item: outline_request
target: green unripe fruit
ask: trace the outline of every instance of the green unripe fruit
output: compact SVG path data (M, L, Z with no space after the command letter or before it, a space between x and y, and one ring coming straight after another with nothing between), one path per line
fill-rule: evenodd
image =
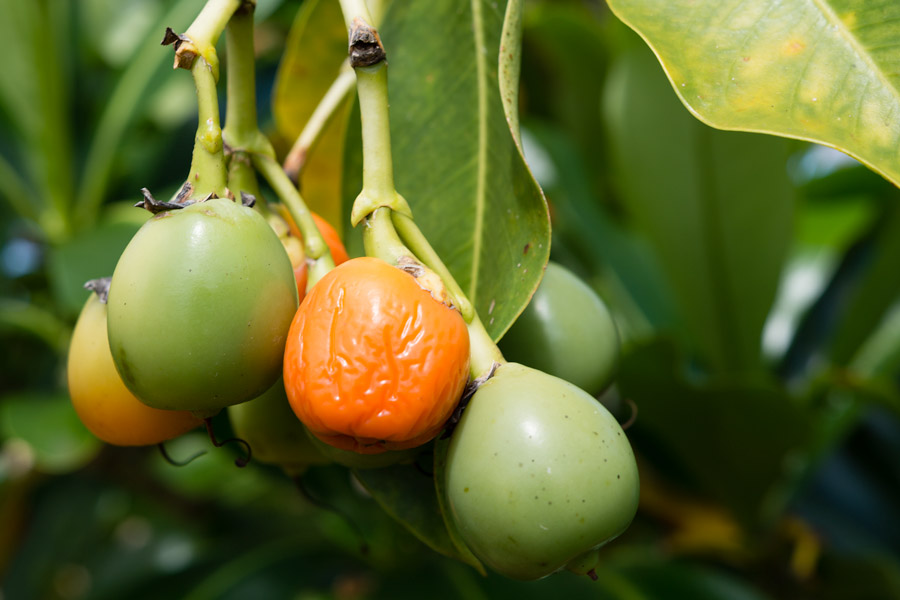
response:
M636 513L639 487L637 466L629 442L615 418L591 396L566 381L518 364L502 364L493 376L474 394L453 434L447 455L446 492L451 514L466 544L487 566L509 577L528 580L543 577L573 563L573 568L583 567L584 555L624 532Z
M113 358L124 383L143 403L158 408L213 413L224 407L255 398L272 386L280 374L287 331L299 302L291 263L275 233L257 212L227 199L214 199L156 215L141 228L121 255L111 282L108 303L108 336Z
M498 344L508 359L562 378L595 396L611 383L617 367L619 352L619 339L615 324L605 304L591 288L564 267L552 262L547 265L543 278L530 303Z
M264 463L278 465L282 467L291 474L299 474L311 465L329 464L331 461L320 452L309 438L306 429L293 412L284 389L283 381L279 379L271 388L259 397L247 402L228 407L228 413L235 435L249 444L252 449L253 459Z

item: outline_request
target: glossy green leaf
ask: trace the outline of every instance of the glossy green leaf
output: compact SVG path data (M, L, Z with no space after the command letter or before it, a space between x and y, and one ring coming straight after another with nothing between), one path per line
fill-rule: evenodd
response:
M27 444L28 452L32 453L37 470L52 474L65 473L80 468L93 458L102 445L81 423L67 396L30 393L4 397L0 403L0 434L7 439L14 438Z
M511 131L518 144L521 144L518 107L522 44L522 38L523 0L508 0L501 35L501 45L499 51L499 62L498 66L500 94L507 120Z
M278 133L288 148L297 139L321 99L334 81L347 57L348 38L339 3L331 0L311 0L303 3L295 18L277 75L273 95L273 112ZM341 229L343 223L341 211L341 176L345 134L351 103L349 99L336 108L334 115L311 150L299 182L304 201L313 210Z
M510 132L500 95L497 69L505 2L435 0L431 2L393 2L380 29L389 64L391 128L396 188L409 202L417 223L477 309L489 333L498 340L527 303L536 288L549 255L549 221L545 200ZM351 116L343 194L345 202L352 202L361 187L359 166L359 123Z
M678 103L649 51L639 47L622 55L612 69L605 97L605 116L611 135L622 196L640 231L650 239L673 289L683 318L685 341L716 371L751 371L759 368L762 328L776 291L792 231L792 188L786 174L786 140L758 135L716 131L690 118Z
M385 511L399 522L417 538L440 554L468 563L483 572L483 568L470 552L461 552L448 533L435 492L434 478L411 465L396 465L378 469L354 469L354 474L359 481Z
M900 162L897 151L900 134L900 74L895 67L900 59L900 5L892 0L784 0L608 0L608 4L619 18L640 33L660 58L673 85L683 102L701 119L717 128L755 131L816 141L846 151L893 181L900 184Z
M792 453L803 449L810 436L810 418L778 387L735 380L717 380L702 384L690 381L683 372L684 366L671 343L661 340L632 348L623 356L618 383L622 396L633 400L640 411L634 430L638 446L649 444L675 465L688 477L678 483L691 482L705 492L725 504L747 524L757 524L779 515L784 498L769 495L788 474L785 469Z

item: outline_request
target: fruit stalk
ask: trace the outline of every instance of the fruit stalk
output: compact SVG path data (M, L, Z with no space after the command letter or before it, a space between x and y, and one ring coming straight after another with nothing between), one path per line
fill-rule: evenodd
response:
M307 288L310 288L329 271L334 268L334 262L327 244L316 226L311 214L298 191L280 165L270 156L257 153L252 153L253 164L256 169L266 180L286 207L303 235L304 248L307 258L310 262Z
M351 223L355 226L366 218L365 238L367 254L397 264L398 255L406 255L415 257L436 273L443 283L446 293L460 310L469 328L471 350L470 371L473 378L486 377L493 369L495 364L503 362L502 354L487 332L461 288L416 225L406 200L395 190L391 149L386 55L377 32L370 24L372 20L364 0L341 0L341 6L349 31L350 63L355 69L362 124L363 168L363 188L354 203L351 213ZM391 209L391 219L380 215L386 213L381 208Z
M227 156L227 179L228 187L237 199L241 199L242 193L253 195L258 201L257 206L262 212L266 213L248 148L261 148L265 151L271 149L266 139L262 138L257 126L257 113L255 91L255 65L253 43L253 16L255 5L245 3L234 14L226 27L227 77L227 106L226 119L223 135Z
M216 89L216 80L211 65L202 57L196 57L191 70L195 83L198 105L198 124L188 182L193 188L190 197L201 198L213 194L219 197L227 197L226 168L223 148L222 131L220 126L218 100Z
M355 89L356 78L352 70L347 69L348 64L344 63L339 74L315 109L283 162L284 170L295 184L299 182L300 177L306 165L309 154L316 144L327 126Z
M255 5L245 4L236 11L229 22L225 32L227 57L227 110L224 134L225 143L231 148L274 155L270 144L258 127L255 87L254 15Z
M233 14L244 4L255 5L255 0L209 0L182 37L191 45L190 51L203 58L209 63L212 72L217 80L219 71L219 63L215 48L216 43ZM176 56L176 67L181 66Z

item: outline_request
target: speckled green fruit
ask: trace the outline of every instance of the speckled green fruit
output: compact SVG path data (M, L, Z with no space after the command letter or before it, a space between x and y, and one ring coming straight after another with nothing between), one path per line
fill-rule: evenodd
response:
M508 359L564 379L592 394L597 395L610 384L615 375L619 354L619 340L616 326L605 304L591 288L564 267L552 262L547 265L542 281L531 301L500 342L499 346Z
M228 415L236 436L246 441L252 449L253 459L261 462L280 466L293 475L301 473L309 466L314 465L328 464L332 462L320 452L309 438L305 427L296 417L291 408L284 389L283 381L279 379L268 391L253 400L228 407Z
M493 376L473 396L452 436L447 458L446 490L450 513L462 537L474 554L492 569L511 578L528 580L540 578L581 560L584 554L618 536L627 528L637 509L639 485L638 473L631 447L619 424L605 408L584 391L563 380L518 364L508 363L499 367Z
M212 413L224 407L255 398L272 386L280 374L286 335L299 302L291 263L276 235L259 213L227 199L215 199L155 215L138 232L121 255L111 282L108 303L108 335L113 358L124 383L140 400L151 407Z

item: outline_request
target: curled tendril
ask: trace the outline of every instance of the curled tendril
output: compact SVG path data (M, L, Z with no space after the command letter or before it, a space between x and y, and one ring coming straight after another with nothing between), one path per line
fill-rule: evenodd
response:
M623 431L628 429L634 424L637 419L638 413L638 407L636 403L629 398L625 400L631 409L631 413L629 417L621 426Z
M232 442L240 444L246 449L246 456L235 459L235 465L240 468L245 467L250 461L252 454L252 450L248 442L240 438L230 438L223 441L218 441L215 436L212 425L212 419L208 416L204 421L210 440L215 447L221 447Z
M369 547L360 527L351 517L337 507L312 495L305 483L302 475L297 475L292 478L297 489L304 498L313 505L319 508L330 512L336 515L344 521L354 532L360 540L359 552L363 555L368 555L369 551Z
M171 465L177 467L182 467L186 466L202 455L206 454L206 450L202 450L195 453L182 461L176 461L169 455L165 447L164 442L161 442L157 444L160 453L165 461Z

